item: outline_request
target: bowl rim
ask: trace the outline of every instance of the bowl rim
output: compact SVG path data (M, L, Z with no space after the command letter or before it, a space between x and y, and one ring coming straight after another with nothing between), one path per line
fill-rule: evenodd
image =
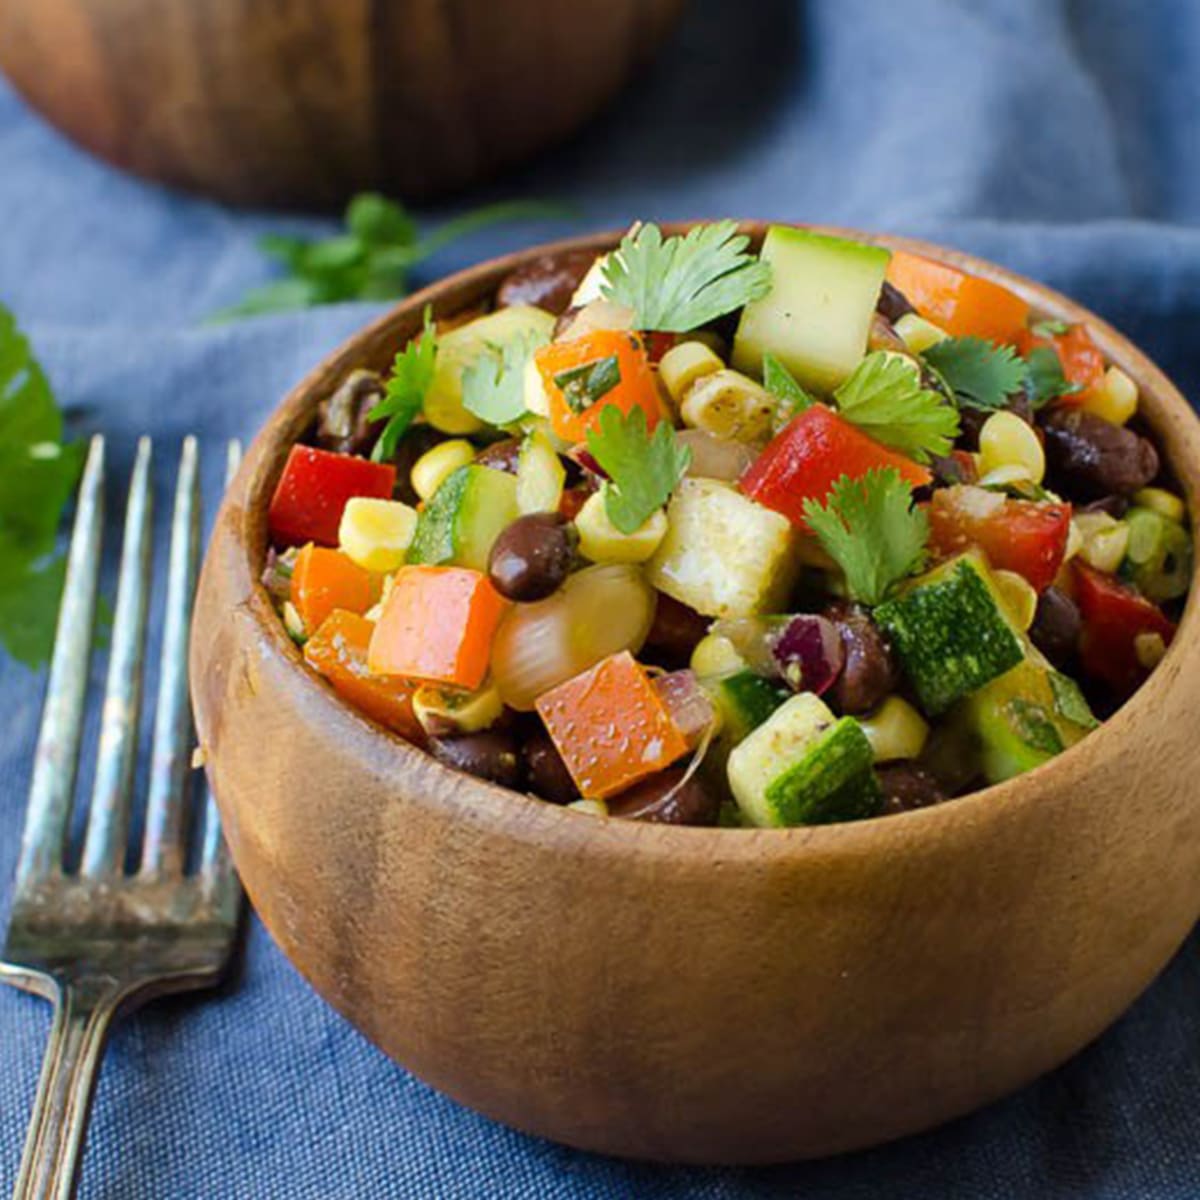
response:
M879 818L831 825L736 829L644 823L580 812L461 773L356 710L311 669L283 626L261 582L261 560L267 545L265 511L287 453L335 373L351 369L374 341L398 345L397 332L408 321L416 332L423 310L464 289L485 297L508 272L537 258L577 250L603 251L616 246L626 230L607 230L542 243L482 261L432 283L404 299L339 343L278 402L258 431L224 500L221 520L232 517L240 532L237 563L247 595L243 608L254 620L263 647L318 707L322 720L339 724L349 750L358 744L378 762L390 758L398 770L420 769L430 803L456 808L458 817L503 824L508 836L620 856L635 851L670 858L697 856L715 861L762 859L764 855L874 853L887 829L927 827L926 834L994 816L1036 791L1041 803L1052 802L1055 789L1068 784L1081 748L1112 750L1128 730L1158 707L1175 682L1176 667L1193 646L1200 665L1200 554L1196 554L1185 607L1170 648L1151 676L1088 737L1029 772L932 806ZM967 252L904 236L805 222L738 220L739 229L758 243L767 228L779 224L916 253L963 269L1016 291L1043 318L1085 323L1108 361L1130 372L1153 413L1146 422L1185 496L1194 550L1200 540L1200 419L1174 384L1133 342L1084 306L1052 288ZM714 219L659 222L665 237ZM1181 453L1189 441L1194 454Z

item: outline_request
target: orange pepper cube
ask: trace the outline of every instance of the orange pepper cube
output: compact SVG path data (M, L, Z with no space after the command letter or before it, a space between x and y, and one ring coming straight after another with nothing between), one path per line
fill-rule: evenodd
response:
M678 760L687 752L687 744L643 667L626 651L606 658L592 668L550 690L536 701L536 708L582 796L597 799L609 797Z
M373 673L452 685L473 690L479 687L487 673L493 637L506 603L482 573L466 568L409 565L398 569L369 646L368 663Z
M533 358L549 403L549 414L554 432L564 440L577 443L584 442L588 430L595 427L602 409L612 403L625 414L640 406L646 414L647 429L652 430L664 414L656 383L642 339L633 332L603 330L563 342L552 343L538 350Z
M304 645L304 658L351 705L386 727L417 743L423 742L425 736L414 714L412 700L415 686L403 679L372 675L368 670L367 655L374 625L363 617L343 610L334 610Z
M340 551L309 543L297 555L291 579L290 598L300 617L305 630L309 632L315 631L336 608L363 615L376 601L379 589L373 576Z

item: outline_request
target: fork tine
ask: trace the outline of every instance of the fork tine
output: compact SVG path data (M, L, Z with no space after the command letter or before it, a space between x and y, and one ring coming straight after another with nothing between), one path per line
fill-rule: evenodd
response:
M236 877L222 832L220 816L210 789L205 781L203 786L205 799L204 835L199 868L208 889L218 895L219 901L232 906L237 896ZM227 490L238 469L241 459L241 446L239 441L231 440L227 446L225 485Z
M188 700L187 652L199 547L200 519L197 441L188 435L182 445L172 521L158 700L155 717L142 871L154 875L177 874L182 870L187 788L191 742L191 721Z
M139 440L129 491L108 673L103 705L94 783L81 867L85 877L121 873L123 866L127 841L141 699L145 633L150 585L150 569L152 493L150 472L151 440L145 436Z
M91 440L79 493L56 630L55 643L31 781L28 808L16 874L17 889L30 880L61 870L66 830L75 784L94 621L104 507L104 439L96 434Z

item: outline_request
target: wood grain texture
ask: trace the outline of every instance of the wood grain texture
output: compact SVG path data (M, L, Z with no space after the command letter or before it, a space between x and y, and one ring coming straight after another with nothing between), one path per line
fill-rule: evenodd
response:
M237 203L328 207L369 186L406 199L424 199L465 185L564 137L598 109L660 41L686 0L330 0L187 0L0 0L0 67L35 108L89 150L130 171Z
M304 666L256 582L265 548L265 507L289 446L349 367L384 363L418 326L424 304L448 314L491 293L507 270L542 249L478 267L414 296L337 351L286 399L254 443L226 500L202 575L191 654L198 730L237 864L256 907L277 941L322 995L398 1062L458 1100L518 1128L592 1150L677 1162L772 1162L863 1147L934 1125L1008 1093L1069 1057L1104 1030L1154 978L1200 914L1200 741L1194 731L1200 696L1200 590L1195 579L1178 637L1152 679L1096 734L1029 775L945 805L866 823L793 830L731 831L606 821L529 799L453 772L356 715ZM1145 415L1177 473L1195 523L1200 499L1200 426L1184 400L1155 366L1111 328L1062 296L971 257L896 239L876 238L950 260L1015 289L1047 317L1087 321L1103 350L1139 382ZM560 244L607 249L611 235Z

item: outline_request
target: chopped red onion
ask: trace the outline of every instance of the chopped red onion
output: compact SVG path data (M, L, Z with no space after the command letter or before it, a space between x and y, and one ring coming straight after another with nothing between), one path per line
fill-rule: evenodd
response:
M712 703L693 671L684 669L654 677L653 683L672 720L682 734L690 749L695 749L716 719Z
M565 455L574 462L587 473L601 480L608 480L609 476L584 444L573 446Z
M820 696L836 681L844 665L844 647L836 626L826 618L816 615L802 614L790 618L784 626L770 638L771 651L784 681L795 691L810 691Z

